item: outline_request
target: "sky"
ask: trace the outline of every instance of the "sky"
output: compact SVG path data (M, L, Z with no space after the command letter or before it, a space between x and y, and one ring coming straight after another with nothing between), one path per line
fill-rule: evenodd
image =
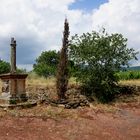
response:
M78 9L82 10L86 12L91 12L94 8L98 8L101 4L103 4L109 0L78 0L76 1L69 6L69 9Z
M27 70L31 70L36 58L40 55L42 51L54 50L54 49L58 50L61 48L62 40L63 27L65 18L67 17L69 22L70 28L70 35L79 34L86 32L90 32L93 30L99 31L102 27L106 28L107 32L112 33L120 33L124 35L124 37L128 38L128 48L133 47L136 51L140 51L140 27L139 29L140 21L140 0L1 0L0 9L0 58L6 61L10 61L10 40L13 36L17 41L17 66L21 68L26 68ZM134 61L132 65L140 65L140 59L138 61ZM138 54L138 59L140 56Z

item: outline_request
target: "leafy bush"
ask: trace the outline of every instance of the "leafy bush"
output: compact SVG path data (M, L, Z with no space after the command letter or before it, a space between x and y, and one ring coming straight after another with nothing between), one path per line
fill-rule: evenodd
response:
M20 73L18 74L24 73L22 74L27 73L26 69L21 68L17 68L16 73Z
M0 74L6 73L10 72L10 64L9 63L2 60L0 60Z
M102 32L98 32L86 33L80 36L76 35L72 37L71 41L69 54L71 59L75 62L75 64L80 66L80 68L77 72L75 76L76 76L77 80L81 82L86 95L92 96L102 102L108 102L113 99L114 95L114 94L118 92L117 85L119 79L117 74L116 73L120 71L122 66L127 66L129 65L128 61L134 58L137 59L136 56L137 53L132 49L133 48L129 49L127 47L127 39L125 38L120 34L113 34L109 35L104 29Z
M33 66L34 70L33 71L40 76L42 76L46 78L49 76L54 76L56 75L57 67L60 55L60 53L55 50L50 50L52 51L48 51L42 52L40 56L36 59L36 63ZM69 72L69 76L73 76L74 75L76 70L77 70L77 68L74 63L73 61L69 60L68 61L68 66Z
M42 52L40 56L36 59L36 65L35 63L33 67L34 69L34 70L38 75L43 76L47 78L49 76L55 75L56 74L56 70L58 62L59 56L58 52L57 52L53 50L54 51L48 51Z

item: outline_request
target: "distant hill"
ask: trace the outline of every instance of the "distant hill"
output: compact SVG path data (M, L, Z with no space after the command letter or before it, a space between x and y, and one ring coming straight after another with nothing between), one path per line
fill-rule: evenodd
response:
M140 70L140 66L132 66L134 67L129 67L128 70Z

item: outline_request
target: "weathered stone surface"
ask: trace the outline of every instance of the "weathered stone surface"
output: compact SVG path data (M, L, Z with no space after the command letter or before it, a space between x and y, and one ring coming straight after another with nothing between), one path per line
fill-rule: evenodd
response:
M10 43L11 47L11 73L16 73L16 40L13 39L15 38L11 38L11 45Z
M5 104L9 103L10 98L11 96L9 92L8 93L4 92L3 92L0 97L0 104L2 104L7 103Z
M9 103L11 103L15 101L19 102L21 101L25 101L27 100L25 88L25 79L27 76L27 74L14 74L10 73L8 74L4 74L0 75L0 77L3 83L2 94L6 94L7 93L8 95L8 93L10 94L9 99L3 97L1 97L2 95L0 96L0 100L2 98L2 99L7 101L6 102L9 100ZM6 86L5 81L9 81L8 82Z
M16 104L20 102L24 102L28 100L27 99L25 87L25 80L28 75L26 74L17 74L16 71L16 42L13 37L11 40L11 72L9 73L0 75L0 79L1 79L3 83L2 90L2 95L0 97L0 102L12 104Z

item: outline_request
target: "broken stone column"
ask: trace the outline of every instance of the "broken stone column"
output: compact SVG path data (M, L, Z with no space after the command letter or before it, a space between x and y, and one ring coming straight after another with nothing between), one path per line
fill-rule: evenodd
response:
M11 47L11 73L16 73L16 40L13 39L15 38L11 38L11 45L10 43Z

